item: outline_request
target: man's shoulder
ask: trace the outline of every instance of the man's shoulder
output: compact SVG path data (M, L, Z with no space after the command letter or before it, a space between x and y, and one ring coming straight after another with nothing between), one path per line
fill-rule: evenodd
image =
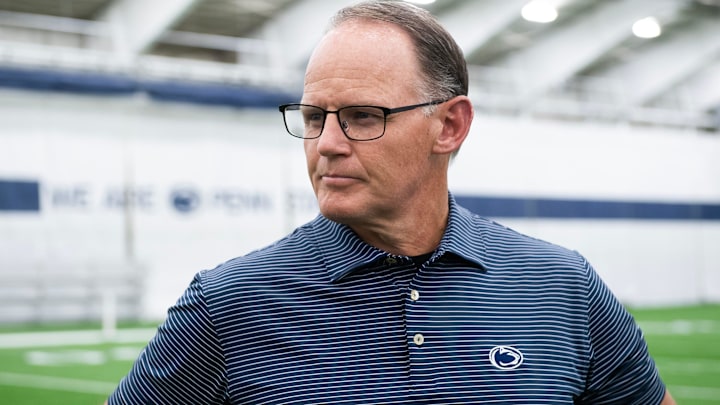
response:
M311 268L313 263L320 264L321 260L311 234L312 222L295 229L293 232L270 244L229 260L212 269L203 272L203 278L210 284L234 282L239 278L251 279L255 278L260 279L287 276L301 268Z
M472 214L470 224L475 237L481 239L488 259L506 261L510 264L516 260L526 262L531 261L553 263L565 263L577 267L584 267L585 258L577 252L568 247L559 245L536 236L532 236L514 228L488 218Z

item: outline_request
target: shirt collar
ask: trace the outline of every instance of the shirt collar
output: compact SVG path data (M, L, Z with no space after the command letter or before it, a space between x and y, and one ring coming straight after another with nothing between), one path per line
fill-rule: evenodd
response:
M311 233L323 257L327 271L333 283L342 280L345 276L391 255L364 242L348 226L334 222L320 215L310 223ZM445 233L438 248L430 260L434 260L447 253L451 253L481 268L485 268L486 247L482 229L478 229L477 216L461 206L457 205L453 196L449 193L449 217Z
M486 220L457 204L452 194L449 194L449 216L447 226L439 247L435 253L434 258L449 253L453 254L467 261L476 265L482 269L487 269L487 248L485 232L486 226Z

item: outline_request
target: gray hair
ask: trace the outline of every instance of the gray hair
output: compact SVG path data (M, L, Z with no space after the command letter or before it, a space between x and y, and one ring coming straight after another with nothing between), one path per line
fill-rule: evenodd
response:
M460 95L468 95L468 75L466 62L462 51L454 39L429 11L402 1L392 1L370 0L342 9L331 19L328 31L348 21L361 19L380 21L396 25L409 34L415 46L415 50L421 71L421 81L418 85L419 94L431 100L444 100Z

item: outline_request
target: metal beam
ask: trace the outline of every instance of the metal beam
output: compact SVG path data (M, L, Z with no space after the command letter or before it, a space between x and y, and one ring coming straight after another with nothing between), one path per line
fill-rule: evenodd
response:
M720 110L720 80L720 59L717 59L687 80L682 86L688 94L692 106L702 111L708 111L714 109Z
M55 32L78 34L92 36L101 36L106 34L106 28L104 24L94 21L64 17L36 14L6 11L2 10L0 13L0 27L10 27L25 28Z
M326 0L303 0L294 2L287 8L276 15L257 31L252 37L276 44L273 48L270 57L270 65L277 70L294 69L303 69L313 49L322 36L329 19L338 9L356 3L356 0L338 0L332 2L332 8Z
M720 23L714 18L696 20L683 31L675 33L670 37L657 43L628 63L610 68L603 75L617 80L622 84L625 91L625 100L632 105L644 105L703 68L716 54L720 53ZM719 93L720 86L714 86L701 91Z
M673 0L623 0L619 1L598 2L597 8L564 26L558 27L529 47L509 55L500 63L521 72L523 80L523 104L531 104L546 92L567 80L621 42L631 34L630 27L635 20L657 13L672 14L681 8L684 3Z
M114 47L122 61L131 62L140 54L148 49L170 28L191 9L198 0L155 0L151 1L139 0L115 0L104 12L99 19L109 22Z
M89 37L85 43L100 42L110 35L107 22L27 13L0 11L0 27L12 27L32 29L45 31L83 35ZM268 44L260 40L202 33L167 30L157 38L156 42L161 43L203 48L265 55L268 50Z
M498 33L520 17L520 9L528 0L479 1L471 0L450 9L438 16L439 22L451 33L466 55L470 55Z

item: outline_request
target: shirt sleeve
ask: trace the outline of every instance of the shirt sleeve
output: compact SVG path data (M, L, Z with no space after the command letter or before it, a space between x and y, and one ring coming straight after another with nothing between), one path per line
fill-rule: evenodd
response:
M176 304L169 309L167 319L158 329L157 333L137 359L128 375L123 378L108 400L108 405L159 404L224 404L227 385L224 360L219 339L213 328L203 292L202 281L202 273L198 273Z
M591 360L586 392L580 400L580 404L626 404L649 405L660 404L665 392L665 387L659 376L655 363L648 353L647 346L642 333L632 317L604 283L589 263L585 262L588 279L588 298L589 334L591 349Z

